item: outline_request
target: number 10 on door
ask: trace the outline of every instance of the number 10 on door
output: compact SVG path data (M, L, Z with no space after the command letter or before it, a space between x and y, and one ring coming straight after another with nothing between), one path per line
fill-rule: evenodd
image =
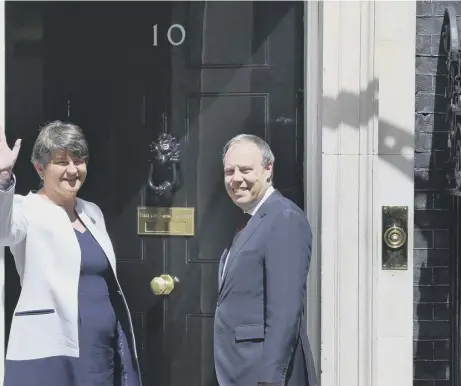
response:
M184 41L186 36L186 32L183 26L179 24L174 24L169 27L169 28L167 32L167 36L168 42L172 45L177 46L181 45ZM153 46L158 46L158 24L157 24L153 26ZM178 41L173 40L172 35L171 37L172 31L175 29L179 29L181 37Z

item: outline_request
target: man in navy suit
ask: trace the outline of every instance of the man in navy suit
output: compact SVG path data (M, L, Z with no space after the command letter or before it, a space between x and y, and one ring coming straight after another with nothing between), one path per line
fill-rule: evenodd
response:
M246 226L237 233L229 249L224 251L219 264L219 293L215 315L214 334L215 368L220 386L264 386L268 385L299 386L317 386L317 382L312 355L307 335L305 308L306 283L310 261L312 237L310 226L303 211L291 201L281 195L272 185L274 157L267 143L258 137L250 135L239 135L228 142L224 149L223 158L226 191L232 200L249 218Z

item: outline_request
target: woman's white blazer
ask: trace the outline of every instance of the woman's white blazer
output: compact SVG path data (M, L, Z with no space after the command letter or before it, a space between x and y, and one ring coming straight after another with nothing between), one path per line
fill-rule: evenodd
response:
M15 180L13 176L13 185L5 191L0 191L0 246L9 246L14 258L22 287L19 299L14 312L6 355L6 360L28 360L60 355L75 357L79 357L78 324L78 289L81 259L81 252L74 230L64 209L33 193L25 196L14 194ZM116 260L112 244L107 232L103 215L99 207L93 203L77 198L76 212L85 225L105 252L116 278ZM131 318L126 301L117 279L118 293L122 298L128 315L135 358L139 365Z

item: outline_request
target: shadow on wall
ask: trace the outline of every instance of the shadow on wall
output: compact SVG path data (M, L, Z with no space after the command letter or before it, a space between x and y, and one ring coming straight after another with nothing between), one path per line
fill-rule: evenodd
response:
M451 212L452 198L445 190L446 184L444 166L448 131L445 121L445 114L447 103L445 96L446 73L444 52L440 48L438 53L432 56L437 57L436 68L430 78L434 83L428 88L415 90L419 100L415 107L415 137L402 128L382 119L379 120L379 146L378 151L384 162L393 162L393 167L414 183L415 198L414 231L414 359L415 386L420 384L416 379L426 380L421 382L421 386L434 379L445 381L453 378L450 362L452 346L450 275L450 243L449 233L452 223ZM357 111L357 106L372 103L376 106L374 110L376 115L378 110L379 86L378 81L374 79L360 95L344 92L335 99L326 97L323 101L324 107L333 114L324 117L324 127L335 131L345 124L358 130L360 126L367 125L372 116L358 116L351 114L344 114L345 111ZM414 160L402 154L409 154L414 147L415 154ZM400 153L402 157L382 157L384 155Z
M323 98L323 106L328 112L337 112L323 117L323 126L328 129L333 130L339 129L339 126L345 124L358 130L360 126L366 126L373 116L361 115L358 120L355 114L344 114L345 111L356 111L358 105L372 104L375 106L373 110L377 115L378 108L379 84L376 79L369 83L367 89L362 91L359 95L346 92L341 92L337 98ZM401 127L396 126L384 119L379 119L379 134L378 150L379 156L401 154L401 157L383 157L386 162L395 162L394 167L412 181L414 177L413 174L413 160L406 157L402 154L411 154L414 145L414 137Z
M445 110L446 102L444 97L446 77L436 76L435 95L428 95L430 110L416 111L416 132L414 137L402 128L380 118L379 123L379 156L400 153L407 153L414 147L415 151L415 161L404 156L396 157L381 157L385 162L394 162L392 166L410 180L414 181L415 198L414 229L414 356L415 373L421 378L451 380L450 371L450 344L452 336L450 310L450 266L449 231L451 223L450 211L452 199L445 191L444 161L447 135L445 124ZM359 125L366 125L372 117L364 116L358 121L354 115L341 113L345 111L356 111L357 104L366 99L378 105L378 81L373 81L361 94L341 93L337 99L324 99L324 105L327 111L337 111L336 115L325 116L324 127L334 130L343 124L358 129ZM437 64L437 75L446 74L444 57L440 55ZM424 121L424 130L431 132L437 130L436 134L418 132L419 119Z

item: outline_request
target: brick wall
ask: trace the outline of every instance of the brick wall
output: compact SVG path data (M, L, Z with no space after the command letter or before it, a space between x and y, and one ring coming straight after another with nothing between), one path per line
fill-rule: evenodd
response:
M456 9L457 14L461 16L461 2L422 1L417 3L416 61L415 150L415 211L414 290L414 386L454 386L452 382L450 353L452 336L450 314L450 239L449 230L451 219L450 205L452 199L442 191L444 175L441 169L443 161L442 151L446 141L446 127L444 123L445 103L443 96L444 92L445 72L443 58L439 52L439 44L444 11L448 3Z

